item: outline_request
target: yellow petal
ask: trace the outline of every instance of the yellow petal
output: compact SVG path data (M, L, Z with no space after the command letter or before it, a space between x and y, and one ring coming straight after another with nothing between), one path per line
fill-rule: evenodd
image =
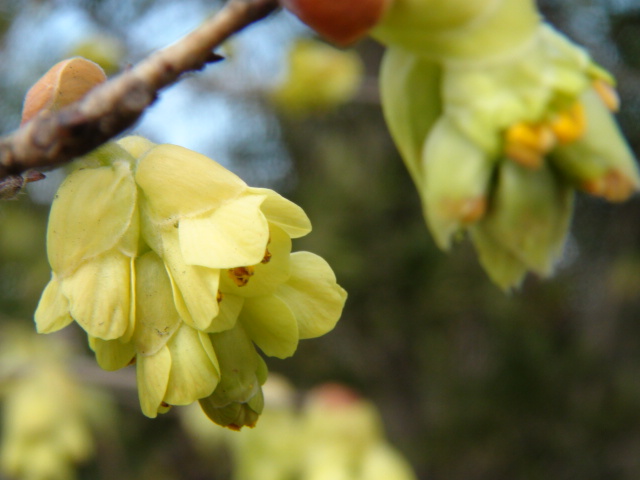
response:
M130 284L131 264L129 258L116 252L111 251L85 262L70 276L61 281L62 292L69 301L71 315L89 335L107 340L121 337L128 328L130 316Z
M294 314L298 324L300 339L311 338L320 336L332 330L339 319L347 296L346 291L337 284L335 275L331 268L325 260L314 254L307 252L297 252L291 255L291 276L285 284L281 285L275 295L286 302L288 306Z
M502 161L495 175L491 210L482 222L484 232L512 254L529 269L544 277L550 276L562 255L573 211L574 189L557 175L557 171L546 164L537 170L530 170L512 162ZM495 265L501 265L498 260Z
M59 189L53 202L49 219L47 238L47 252L52 269L59 275L64 276L70 274L84 261L100 254L114 247L128 230L135 210L136 198L136 188L131 171L125 162L119 162L110 167L76 170L66 179Z
M520 287L529 269L525 264L493 237L484 223L473 226L470 230L470 234L480 262L490 278L493 282L505 291L509 291Z
M208 353L204 348L198 331L184 324L175 334L167 345L171 354L171 372L164 399L165 402L171 405L187 405L201 398L206 397L212 394L219 381L219 372L216 364L212 363L210 355L213 351L213 347Z
M135 262L135 258L131 257L130 260L130 306L129 319L128 323L127 328L119 340L124 343L130 342L133 335L135 329L136 319L136 310L135 303L136 299L135 290L136 281Z
M264 296L262 297L254 297L246 300L239 319L248 335L251 339L266 355L281 358L292 356L297 347L299 337L296 319L286 303L274 296Z
M312 229L310 221L303 209L294 203L288 200L272 190L261 188L250 188L251 192L258 195L266 195L266 200L261 204L261 209L270 224L276 225L281 228L292 238L298 238L308 234Z
M163 223L156 217L148 202L144 201L144 196L141 195L140 204L140 234L144 243L162 257L164 256L163 245L163 237L162 233L168 229L173 228L175 223L167 225Z
M442 74L443 68L440 63L414 54L402 48L392 46L385 51L380 71L380 93L385 119L392 137L416 186L420 189L424 178L421 164L422 152L426 137L436 121L442 114Z
M183 321L194 328L201 330L208 328L214 318L218 315L219 309L217 298L219 284L220 270L185 264L178 240L178 235L175 228L169 227L162 237L163 243L163 258L170 276L175 305Z
M49 333L54 332L63 328L74 320L69 313L69 303L66 297L62 293L59 282L53 273L52 278L45 288L40 299L38 306L35 313L35 322L38 333Z
M129 226L117 244L117 248L121 253L130 257L136 257L141 244L140 234L141 230L140 221L139 209L137 205L134 208ZM145 245L144 250L148 249Z
M419 189L428 226L438 246L444 250L448 250L457 232L482 218L486 213L487 200L496 161L490 157L473 142L449 118L442 118L435 125L429 134L424 148L422 162L424 181Z
M205 331L208 333L218 333L230 329L234 327L237 319L244 303L244 298L228 293L219 293L219 313L213 320L210 325Z
M266 197L261 195L247 195L228 202L218 208L206 216L185 218L180 221L178 229L181 249L185 263L213 268L230 268L242 265L250 265L260 262L264 256L264 252L269 236L269 229L267 221L259 207Z
M220 374L220 367L218 359L215 351L212 344L210 336L206 333L198 331L198 335L204 352L205 352L214 368L217 374L219 380Z
M136 355L133 343L129 343L123 342L119 339L113 340L104 340L89 336L89 344L91 348L95 353L97 363L105 370L112 371L120 369L130 364Z
M174 305L171 285L163 261L153 252L149 252L136 260L136 286L135 290L136 302L136 325L132 340L138 353L146 355L152 355L164 346L182 323L181 319Z
M131 154L134 158L138 159L139 158L152 148L156 146L156 144L145 138L140 136L135 135L131 135L123 138L117 141L117 144Z
M233 281L228 271L222 271L221 276L220 287L223 294L230 293L234 295L245 297L250 297L268 295L276 291L279 285L285 282L289 278L290 272L290 263L291 241L289 237L283 230L276 226L271 225L270 232L270 241L267 246L270 257L266 263L261 262L251 266L253 273L245 284L239 285Z
M597 79L592 82L592 86L594 90L598 95L607 108L612 112L618 112L620 108L620 98L614 86L608 81L604 79Z
M152 356L138 355L136 365L136 373L140 405L144 415L154 419L157 415L166 391L171 369L171 355L168 348L165 346Z
M238 177L214 161L202 155L179 146L165 144L157 146L148 151L139 161L135 177L136 181L143 191L152 208L159 217L166 220L201 214L217 208L230 199L236 197L246 190L246 184Z

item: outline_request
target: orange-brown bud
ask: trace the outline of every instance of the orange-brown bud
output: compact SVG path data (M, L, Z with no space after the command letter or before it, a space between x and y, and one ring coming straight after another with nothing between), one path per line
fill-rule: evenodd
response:
M87 92L97 85L105 81L107 77L101 67L95 63L80 57L75 57L60 62L55 65L31 87L26 96L23 107L21 124L26 123L41 111L46 110L55 111L80 99L85 96Z
M364 36L372 27L376 25L386 11L393 0L282 0L282 5L325 38L341 46L349 45Z

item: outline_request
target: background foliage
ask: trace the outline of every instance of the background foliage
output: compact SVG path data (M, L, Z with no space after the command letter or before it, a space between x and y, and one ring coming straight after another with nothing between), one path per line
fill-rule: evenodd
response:
M408 458L421 478L454 480L559 479L640 479L640 201L613 206L584 196L579 199L566 255L555 278L544 282L530 277L520 292L506 296L488 281L466 241L447 256L437 250L422 220L418 198L384 125L374 83L382 48L369 40L356 45L367 70L362 88L350 103L331 112L293 117L278 112L268 101L266 91L277 82L292 38L310 33L282 13L243 34L225 52L230 58L166 92L136 130L160 142L180 143L224 162L253 185L272 186L304 207L314 224L314 233L296 243L296 248L313 250L327 259L350 296L339 327L324 338L302 342L294 359L268 361L271 370L285 374L297 388L307 389L325 381L342 381L376 402L382 412L389 437ZM78 45L101 34L122 41L117 63L123 67L186 32L212 11L212 2L155 0L32 0L0 3L0 132L7 133L17 126L22 98L28 86L52 64L72 53ZM227 454L218 447L203 457L185 435L175 411L154 421L142 417L132 385L133 372L104 373L93 368L82 334L70 327L60 334L83 350L73 369L84 381L110 388L118 405L115 435L100 437L97 458L80 469L80 478L196 479L227 478L232 467ZM539 3L548 20L591 51L594 58L617 76L622 100L620 121L637 155L640 151L640 9L634 0L544 0ZM42 288L48 280L44 237L49 199L62 174L55 172L17 201L0 204L0 334L16 323L32 328L32 314Z

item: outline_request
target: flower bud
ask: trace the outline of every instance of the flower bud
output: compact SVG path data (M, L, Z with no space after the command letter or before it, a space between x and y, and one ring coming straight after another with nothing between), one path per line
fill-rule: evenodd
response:
M76 57L59 62L55 65L31 87L26 96L23 107L21 124L26 123L41 111L55 111L82 98L95 86L105 81L107 77L101 67L95 63L80 57Z
M237 430L245 426L253 427L262 411L263 405L263 398L261 386L266 381L267 373L267 366L257 352L246 332L241 325L237 324L233 329L223 332L209 335L218 359L221 373L220 382L213 393L205 398L200 399L200 404L203 410L212 421L226 427Z
M210 420L219 425L237 431L245 427L254 428L262 412L264 403L262 390L258 390L254 396L246 402L233 402L221 407L215 407L210 400L210 396L199 401L201 407Z
M296 15L305 23L329 40L339 45L345 46L354 42L366 34L382 17L392 0L351 0L347 1L341 0L283 0L282 5Z

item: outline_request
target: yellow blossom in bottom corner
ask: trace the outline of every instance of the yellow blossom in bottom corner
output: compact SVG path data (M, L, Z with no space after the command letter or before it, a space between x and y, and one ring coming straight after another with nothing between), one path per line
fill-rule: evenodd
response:
M67 343L54 338L33 337L32 333L3 328L0 355L5 377L0 395L2 409L0 451L0 471L12 478L35 480L70 480L76 477L75 472L78 465L90 459L94 454L95 435L108 433L109 424L113 423L113 410L108 398L95 388L84 385L70 373L69 368L73 361Z

